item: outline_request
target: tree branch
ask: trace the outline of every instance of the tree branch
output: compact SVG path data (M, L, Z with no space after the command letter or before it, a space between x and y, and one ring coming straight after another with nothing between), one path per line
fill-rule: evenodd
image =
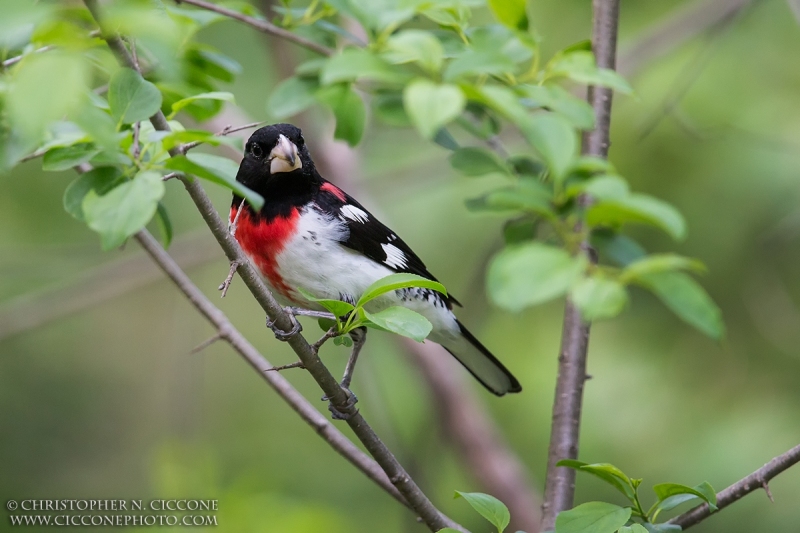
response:
M295 412L307 423L336 451L398 501L407 506L405 499L391 483L386 475L375 462L360 450L348 439L323 415L294 388L287 380L277 373L268 371L273 367L243 335L237 330L220 309L213 305L175 261L147 230L142 230L134 236L145 251L183 293L192 304L217 330L216 338L226 341L239 353Z
M580 422L584 384L586 379L587 354L590 324L583 320L579 311L569 298L566 300L558 373L552 419L552 424L543 507L542 530L547 531L554 530L557 513L573 507L576 472L572 469L555 466L561 459L576 459L578 455ZM593 0L594 17L592 47L599 67L614 70L619 9L619 0ZM595 111L596 128L584 135L582 154L601 157L607 157L609 145L609 134L612 93L611 89L589 86L587 99ZM582 198L581 203L585 206L589 204L590 198ZM584 242L582 247L585 254L588 249L588 243ZM583 227L577 226L574 231L582 233Z
M746 477L723 490L717 494L717 506L720 510L734 503L753 491L763 488L771 499L768 482L776 476L800 461L800 444L785 453L774 458L763 466ZM707 504L705 503L671 519L668 523L678 525L684 530L700 522L712 514Z
M259 31L285 39L313 51L326 56L334 55L335 51L306 38L279 27L269 22L245 15L236 11L201 0L174 0L178 4L185 3L246 23Z
M349 398L303 336L298 333L292 336L286 341L296 353L306 369L322 389L334 408L346 415L348 424L364 446L382 468L392 483L405 498L409 505L433 532L447 527L462 529L459 525L441 513L416 484L354 406L349 402ZM277 302L234 238L229 233L210 200L197 179L180 178L203 218L230 261L239 263L239 275L274 324L284 332L293 329L290 317ZM135 69L135 64L118 35L107 33L103 28L96 0L84 0L93 17L100 27L104 38L120 63ZM155 129L161 131L171 131L163 113L159 110L150 120ZM171 156L179 153L177 149L172 149Z

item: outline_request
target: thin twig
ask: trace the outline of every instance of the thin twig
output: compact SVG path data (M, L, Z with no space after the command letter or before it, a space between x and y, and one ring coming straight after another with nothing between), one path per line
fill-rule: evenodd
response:
M306 38L279 27L269 22L251 17L230 9L201 0L174 0L178 4L185 3L241 21L262 32L280 37L318 53L327 56L333 55L335 51Z
M222 338L221 334L217 333L208 339L199 344L193 348L190 352L191 354L195 354L200 352L209 346L217 341L221 340Z
M785 453L774 458L762 467L744 478L721 491L717 495L717 506L719 510L729 506L753 491L763 488L771 501L772 499L768 484L771 479L796 464L800 462L800 444ZM707 504L704 503L668 521L669 524L679 525L684 530L700 522L712 514Z
M346 421L361 442L381 467L409 504L432 532L447 527L464 530L463 528L438 510L409 475L351 402L350 398L301 334L294 334L286 341L296 353L336 410L347 416ZM292 330L292 320L275 299L237 242L229 233L198 180L180 178L197 208L230 261L240 261L239 274L271 321L279 330L288 331ZM83 0L91 14L100 27L106 42L121 64L135 68L132 58L119 37L104 30L101 23L102 19L96 0ZM163 113L159 110L150 120L157 131L172 131ZM179 155L178 150L172 149L170 155Z
M276 372L288 369L299 368L304 369L305 367L302 361L298 361L296 362L284 365L272 367L265 370L266 371L274 371Z
M25 57L31 54L25 54L17 56L8 59L2 62L2 68L4 69L9 67L21 61ZM52 50L57 47L53 45L47 45L36 50L31 53L36 54L46 52Z
M223 282L218 288L218 290L222 291L221 298L223 298L226 296L232 282L235 274L237 270L240 265L238 261L231 261L229 273Z
M574 500L575 473L573 469L555 466L557 462L564 459L574 459L578 457L580 425L584 384L586 380L586 366L590 324L584 321L578 308L568 298L566 302L551 431L543 507L542 530L549 531L554 530L556 517L560 512L571 508ZM614 69L619 11L619 0L593 0L594 21L593 26L592 47L599 67ZM587 99L595 111L596 128L584 135L582 154L606 158L608 151L612 91L606 88L588 87ZM582 254L588 250L588 244L584 241ZM587 197L580 202L585 205L590 201ZM581 226L575 228L576 232L584 231Z
M230 269L228 274L224 281L218 288L218 290L222 291L221 298L224 298L227 294L236 272L241 263L235 260L230 262ZM240 216L244 209L245 199L242 200L238 207L237 212L232 222L229 227L229 232L232 237L235 237Z
M332 338L337 336L337 332L335 327L331 327L330 329L326 331L322 337L314 343L311 346L314 351L318 353L319 350L326 341Z
M227 126L220 131L214 134L216 136L224 136L236 132L256 127L266 123L268 121L262 121L256 122L237 127ZM184 154L188 151L204 143L204 141L194 141L182 145L178 148L180 153Z

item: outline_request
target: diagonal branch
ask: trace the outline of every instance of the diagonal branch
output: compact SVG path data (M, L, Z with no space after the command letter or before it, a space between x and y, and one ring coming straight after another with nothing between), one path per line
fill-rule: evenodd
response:
M346 415L348 424L364 446L382 468L392 483L405 498L412 509L416 512L431 531L437 531L446 527L464 529L440 512L408 474L351 402L349 397L323 363L303 336L298 333L291 336L286 341L296 353L306 369L317 382L335 409ZM180 178L206 223L231 262L239 262L239 275L276 327L283 331L292 331L291 317L284 311L267 288L260 276L244 253L236 240L231 236L199 182L188 177ZM119 37L104 31L96 0L84 0L85 4L100 27L104 38L120 63L135 69L136 65ZM171 131L163 113L159 110L150 120L155 129L161 131ZM179 152L173 148L170 155L175 155Z
M590 324L583 320L579 310L568 298L566 302L551 431L543 507L542 530L553 531L558 513L573 507L576 471L555 465L562 459L576 459L578 455L580 422L584 385L586 378L587 355ZM594 20L592 46L599 67L614 70L619 9L619 0L593 0ZM584 135L582 153L599 157L607 157L609 145L609 134L612 93L611 89L589 86L587 99L595 111L596 128ZM588 242L582 243L583 253L588 253ZM588 205L590 198L581 198L582 204ZM579 233L584 229L579 225L574 230Z
M800 462L800 444L785 453L774 458L762 467L744 478L723 490L717 494L717 506L720 510L734 503L753 491L764 488L771 501L772 497L769 491L769 481L792 466ZM700 522L712 514L707 504L705 503L671 519L668 523L678 525L684 530Z
M285 39L313 51L326 56L334 55L335 51L306 38L279 27L267 21L248 16L233 10L202 0L175 0L177 4L186 3L245 23L259 31Z

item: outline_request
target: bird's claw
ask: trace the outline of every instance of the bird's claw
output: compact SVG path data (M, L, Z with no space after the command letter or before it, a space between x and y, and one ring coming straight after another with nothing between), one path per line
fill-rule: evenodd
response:
M267 318L266 323L267 327L271 329L275 335L276 339L283 341L288 341L293 336L302 331L302 326L296 319L293 312L289 312L288 315L292 324L292 327L290 331L284 331L277 327L274 321Z
M347 420L356 414L358 410L352 410L358 401L357 396L347 388L342 386L341 388L347 397L347 401L345 405L345 410L341 411L334 406L332 402L329 402L328 408L332 415L332 418L336 420ZM323 401L330 401L326 394L320 399Z

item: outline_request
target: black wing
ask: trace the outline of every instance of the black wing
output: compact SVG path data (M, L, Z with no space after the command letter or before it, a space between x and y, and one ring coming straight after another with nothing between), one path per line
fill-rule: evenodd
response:
M349 229L348 236L340 242L345 246L360 253L398 273L412 273L431 280L438 281L427 269L423 262L403 240L376 218L356 200L326 181L322 188L318 203L322 203L321 207L329 212L336 212ZM448 295L447 302L461 306L456 299Z

